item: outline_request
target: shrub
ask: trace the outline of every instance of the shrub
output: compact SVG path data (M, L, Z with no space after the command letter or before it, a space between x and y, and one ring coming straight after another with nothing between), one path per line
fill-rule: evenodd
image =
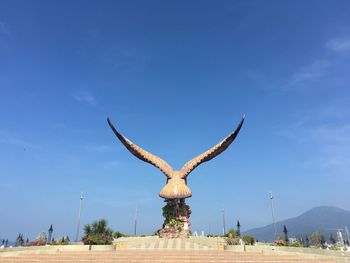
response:
M242 237L242 239L245 245L254 245L256 241L255 238L255 237L247 235L246 235Z
M238 237L234 237L236 238L226 238L226 244L229 245L240 245L240 238Z
M45 232L41 232L37 237L36 240L44 241L46 244L47 240L47 237Z
M302 243L297 240L293 241L290 245L292 247L302 247L303 246Z
M175 226L177 223L178 222L174 219L170 219L168 223L169 226Z
M163 211L163 216L165 219L165 224L170 224L170 222L174 220L175 222L175 215L176 205L173 203L168 202L162 209Z
M27 242L26 246L42 246L46 245L47 241L46 233L44 232L40 232L42 233L39 233L35 241Z
M113 233L113 237L117 239L118 238L124 237L128 237L129 235L124 234L118 231L116 231Z
M220 235L210 233L206 235L208 236L206 237L220 237Z
M340 248L338 247L334 244L330 246L329 249L332 250L340 250Z
M312 233L312 235L310 236L310 240L313 246L324 248L325 246L325 240L324 235L320 232L319 231Z
M275 242L275 245L280 246L288 246L288 244L285 240L281 239L277 239L279 240L275 240L274 244Z
M46 245L46 241L40 240L37 240L29 242L25 245L28 246L42 246Z
M231 229L223 236L230 238L234 238L238 237L237 231L233 229Z
M53 240L51 244L54 245L68 245L70 241L69 237L68 236L64 236L55 240Z
M102 219L98 221L94 221L91 225L88 224L84 226L84 234L85 234L82 239L82 240L84 244L95 245L103 245L112 244L113 238L113 232L111 228L107 227L107 221L104 219Z

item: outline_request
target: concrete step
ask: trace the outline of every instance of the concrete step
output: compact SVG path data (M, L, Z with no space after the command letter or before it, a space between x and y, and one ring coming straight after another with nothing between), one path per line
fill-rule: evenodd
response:
M204 245L192 242L191 242L187 239L183 239L177 238L179 239L160 239L156 242L152 243L150 246L146 246L145 248L162 249L167 249L186 250L210 250L213 248Z
M126 248L131 249L163 249L188 250L211 250L215 249L215 247L202 243L197 242L190 239L181 238L173 239L159 238L157 239L133 240L129 242L128 240L125 240Z

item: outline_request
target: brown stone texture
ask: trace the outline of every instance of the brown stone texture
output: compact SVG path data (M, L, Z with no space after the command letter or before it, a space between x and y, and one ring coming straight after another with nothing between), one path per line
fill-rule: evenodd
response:
M162 228L157 231L158 236L162 238L176 238L189 237L191 233L191 224L189 220L190 215L191 211L190 207L185 203L185 199L168 199L165 200L167 204L163 208L163 215L165 219ZM170 215L166 212L170 212Z

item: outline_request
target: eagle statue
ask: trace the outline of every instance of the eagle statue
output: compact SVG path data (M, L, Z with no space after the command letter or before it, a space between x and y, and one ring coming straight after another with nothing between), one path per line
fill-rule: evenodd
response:
M176 199L183 199L191 197L192 195L191 191L187 185L187 177L197 166L214 158L227 149L237 136L245 120L245 115L243 115L238 125L234 131L217 144L208 150L189 161L179 170L175 170L165 161L153 154L143 149L118 132L108 117L107 122L117 137L130 152L139 159L150 164L151 164L159 169L166 175L167 179L166 185L160 190L159 196L167 200Z

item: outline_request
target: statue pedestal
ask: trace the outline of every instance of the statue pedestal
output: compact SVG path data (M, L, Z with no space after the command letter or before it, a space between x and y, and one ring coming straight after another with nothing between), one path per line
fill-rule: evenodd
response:
M162 238L176 238L189 237L191 233L191 224L189 219L191 212L190 207L185 203L185 199L166 199L165 201L167 204L163 208L163 216L165 219L163 224L163 228L157 231L158 236Z

